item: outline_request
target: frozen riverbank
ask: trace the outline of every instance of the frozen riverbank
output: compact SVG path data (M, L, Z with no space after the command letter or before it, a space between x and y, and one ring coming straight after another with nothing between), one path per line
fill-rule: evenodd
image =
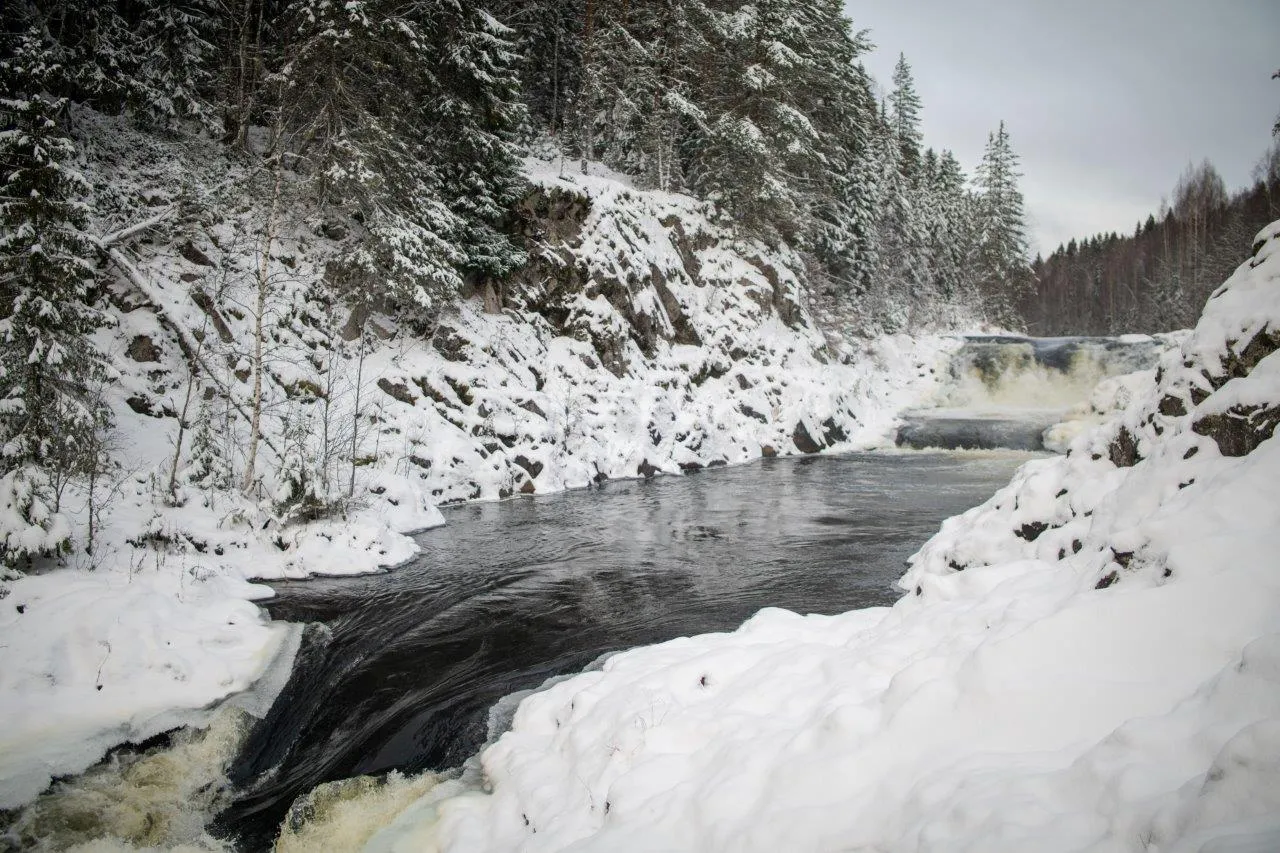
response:
M560 682L522 701L510 729L457 779L445 782L356 833L361 807L355 802L299 836L300 848L339 827L370 850L938 850L1265 851L1280 843L1280 626L1280 503L1275 496L1280 450L1271 436L1280 417L1280 223L1261 234L1254 255L1210 301L1195 332L1144 381L1124 412L1072 441L1069 455L1030 463L988 503L951 520L915 557L896 606L820 617L765 610L735 632L682 639L613 656L600 670ZM369 798L386 803L404 783L394 782Z

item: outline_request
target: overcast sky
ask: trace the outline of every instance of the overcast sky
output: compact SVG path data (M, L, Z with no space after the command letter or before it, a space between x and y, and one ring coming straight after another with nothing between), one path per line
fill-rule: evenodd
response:
M1015 151L1020 155L1033 251L1048 252L1067 239L1104 231L1129 231L1159 205L1188 163L1209 157L1232 190L1246 185L1257 162L1271 141L1270 130L1280 108L1280 80L1269 79L1280 66L1280 0L845 0L855 28L868 29L877 49L865 59L870 72L887 88L899 52L906 53L922 101L925 144L953 150L969 174L980 159L988 132L1005 119Z

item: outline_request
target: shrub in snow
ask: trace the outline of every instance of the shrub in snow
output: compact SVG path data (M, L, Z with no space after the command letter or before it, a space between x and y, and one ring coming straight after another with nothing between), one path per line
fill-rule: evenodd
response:
M0 551L8 574L12 574L15 567L36 558L56 555L70 551L70 527L65 517L54 510L54 495L47 475L38 467L27 465L6 473L0 480Z

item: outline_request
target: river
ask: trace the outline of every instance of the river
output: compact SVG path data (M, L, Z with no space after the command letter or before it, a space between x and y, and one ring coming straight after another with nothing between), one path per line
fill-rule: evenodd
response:
M270 715L251 736L231 769L240 790L233 804L217 821L216 830L249 850L268 848L292 800L325 781L392 770L414 771L455 767L485 743L489 710L502 696L537 686L551 676L577 671L608 652L696 633L731 630L763 606L823 614L893 603L905 560L950 516L986 500L1028 456L1009 452L889 452L774 459L686 476L606 483L599 489L449 508L446 526L420 535L422 554L415 562L384 575L272 583L278 596L267 604L274 618L327 625L328 642L311 649Z

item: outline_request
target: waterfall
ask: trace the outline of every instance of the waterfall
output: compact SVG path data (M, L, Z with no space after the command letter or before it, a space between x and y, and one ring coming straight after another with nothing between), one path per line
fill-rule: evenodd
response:
M1160 339L1143 336L1112 338L1031 338L1004 336L970 336L953 355L949 367L949 380L932 408L908 411L897 435L897 445L915 448L1044 450L1043 432L1074 407L1087 401L1093 388L1104 379L1153 367L1165 345Z

